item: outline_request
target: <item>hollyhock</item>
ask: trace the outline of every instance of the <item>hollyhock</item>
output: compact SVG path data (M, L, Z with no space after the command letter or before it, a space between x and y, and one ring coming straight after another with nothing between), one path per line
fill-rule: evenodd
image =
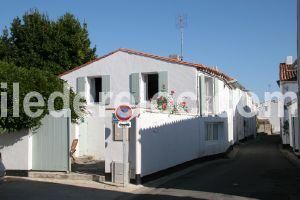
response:
M167 104L165 103L162 104L162 109L165 110L167 109Z

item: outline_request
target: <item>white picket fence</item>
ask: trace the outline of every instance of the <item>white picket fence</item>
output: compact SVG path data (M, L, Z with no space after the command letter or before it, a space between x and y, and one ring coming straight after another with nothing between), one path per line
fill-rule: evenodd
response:
M202 157L222 153L224 152L229 148L231 141L229 141L228 132L228 118L212 117L201 117L181 115L171 115L159 113L143 113L138 119L141 147L141 177L145 176L183 163L192 160ZM207 140L207 123L214 123L221 124L217 140Z

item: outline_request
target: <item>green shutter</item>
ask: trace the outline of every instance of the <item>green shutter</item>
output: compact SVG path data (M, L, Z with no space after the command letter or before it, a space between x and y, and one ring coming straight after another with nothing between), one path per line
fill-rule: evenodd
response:
M168 72L164 71L163 72L159 72L159 92L168 92Z
M76 87L77 91L77 94L79 94L83 96L84 98L85 96L85 92L86 78L84 77L78 77L77 80L77 89Z
M134 73L130 75L130 88L131 100L131 104L139 104L140 100L140 91L139 84L140 86L139 81L139 73Z
M101 100L102 104L109 105L110 103L110 99L109 95L110 91L110 75L103 75L105 76L101 76L102 80L102 93Z
M202 116L205 115L206 111L206 92L205 81L205 77L206 76L203 75L199 76L199 85L200 93L199 91L200 97L200 113Z
M218 79L216 78L214 78L214 114L218 114L219 110L219 86Z

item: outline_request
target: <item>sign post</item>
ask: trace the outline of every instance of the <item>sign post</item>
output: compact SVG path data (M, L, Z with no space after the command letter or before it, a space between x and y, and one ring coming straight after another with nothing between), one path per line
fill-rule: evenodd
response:
M118 120L119 120L118 125L118 127L122 129L122 133L123 149L123 187L124 187L128 184L129 180L128 181L129 177L128 160L128 151L127 146L128 148L127 141L127 135L125 135L127 129L131 127L131 122L129 121L131 118L133 113L131 107L127 105L120 105L115 111L115 115Z
M128 159L127 156L128 152L127 154L127 143L125 133L126 132L124 127L123 129L122 127L123 143L123 186L125 187L127 184L128 175L127 164Z

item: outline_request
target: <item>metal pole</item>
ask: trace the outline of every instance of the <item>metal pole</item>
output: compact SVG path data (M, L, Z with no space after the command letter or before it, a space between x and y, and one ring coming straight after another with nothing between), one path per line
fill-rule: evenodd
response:
M183 59L183 28L181 28L181 55L180 58L182 62Z
M127 158L126 153L127 155L126 148L126 139L125 132L126 132L124 127L122 127L122 131L123 143L123 187L125 187L127 183L126 177L127 173L127 169L126 171L127 166L125 165L127 165L126 156Z

